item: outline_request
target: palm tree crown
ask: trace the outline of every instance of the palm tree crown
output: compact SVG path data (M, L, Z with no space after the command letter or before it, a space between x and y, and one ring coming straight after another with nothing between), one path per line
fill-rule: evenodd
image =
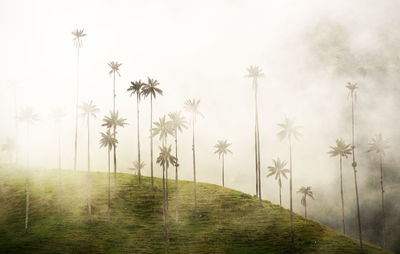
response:
M109 73L110 75L114 73L116 73L120 76L121 76L119 72L119 68L122 64L123 63L118 63L116 60L115 62L113 61L109 62L108 64L111 69Z
M119 117L119 113L118 111L114 112L110 111L110 116L106 116L104 117L102 126L104 126L109 129L111 128L118 127L123 127L128 124L126 121L127 119Z
M160 120L158 122L154 122L152 123L156 126L153 128L152 129L153 137L159 135L159 140L166 140L167 136L169 135L173 135L173 129L172 122L168 121L166 121L166 116L164 116L158 119Z
M145 163L143 161L139 163L138 161L134 161L133 163L133 167L132 168L128 168L131 170L135 172L139 172L145 167Z
M159 84L158 80L152 79L148 77L148 81L146 85L145 83L142 89L141 93L145 98L150 95L151 95L152 98L156 98L157 93L158 94L163 95L163 91L159 88L157 87Z
M275 174L275 180L280 179L280 176L283 176L286 180L287 178L286 173L289 173L289 170L284 167L288 164L287 163L286 161L281 161L280 158L277 158L277 160L273 160L274 165L272 166L268 166L269 174L266 176L269 177ZM281 182L279 182L280 187L281 186Z
M82 116L87 117L91 117L96 118L96 112L97 114L100 110L97 106L93 104L93 101L90 101L90 103L84 102L81 104L80 108L82 111Z
M256 78L264 76L264 72L263 74L261 68L258 67L258 66L249 66L251 67L247 68L248 74L244 76L252 78Z
M313 199L314 199L313 193L311 188L313 187L310 186L304 187L304 186L302 187L296 192L299 193L303 194L303 196L301 200L301 203L304 207L306 204L306 198L307 196Z
M110 130L109 128L106 133L102 132L101 131L100 147L105 147L111 150L114 145L118 144L118 140L117 139L113 137L113 135Z
M181 115L181 112L172 112L168 114L169 118L171 119L170 123L173 129L178 131L181 132L184 130L182 129L187 129L187 122L185 117Z
M21 121L25 122L29 124L33 124L39 120L39 118L38 114L33 113L33 109L30 107L26 107L21 113L19 117L17 118Z
M160 151L159 157L158 157L156 162L162 166L164 166L167 168L168 168L170 164L174 166L178 163L177 158L171 154L171 145L167 146L169 147L163 146L164 147L159 147Z
M347 157L352 154L352 151L351 144L345 144L344 140L342 139L337 139L336 142L336 147L330 146L331 150L328 152L332 158L339 155L343 157Z
M205 116L198 110L200 100L192 99L193 100L188 99L187 101L186 99L184 106L185 110L194 114L194 116L199 115L203 117Z
M138 99L140 99L140 97L142 93L142 88L147 84L145 83L140 80L139 81L131 82L131 86L126 90L129 92L131 92L131 96L135 94L137 94Z
M216 145L213 147L216 148L215 154L218 154L219 158L223 155L229 153L233 153L228 148L231 144L226 141L228 140L218 140Z
M303 135L297 130L302 127L300 126L295 126L294 124L294 120L286 118L285 117L285 122L277 125L283 128L278 134L278 137L282 140L286 138L291 139L292 136L296 138L297 139Z
M346 86L347 89L348 87L349 91L349 96L354 94L356 99L357 97L356 90L358 89L358 85L359 84L355 83L348 82Z
M385 154L385 150L389 148L390 148L388 140L383 139L381 132L374 137L372 138L370 144L369 142L369 147L368 152L375 152L380 155L384 156Z
M74 37L73 39L75 47L77 48L81 48L82 46L82 42L81 38L87 35L88 34L84 34L84 30L82 29L77 29L73 31L72 30L72 34Z

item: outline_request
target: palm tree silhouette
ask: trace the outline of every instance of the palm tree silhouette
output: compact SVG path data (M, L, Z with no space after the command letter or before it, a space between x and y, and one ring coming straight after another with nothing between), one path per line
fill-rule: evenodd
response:
M195 212L197 211L197 207L196 186L196 172L195 151L195 130L196 116L199 115L203 117L204 119L204 115L198 110L200 100L192 99L191 101L190 99L185 101L185 105L184 106L186 111L190 112L192 115L191 119L192 125L192 142L193 162L193 167L194 187L194 208Z
M248 74L245 76L252 79L253 88L255 93L255 147L256 181L256 194L259 198L261 203L261 187L260 166L260 145L259 132L258 111L258 78L265 76L262 72L261 68L257 66L250 66L247 70Z
M152 111L153 113L152 107L153 103L152 105L153 98L155 99L157 94L163 95L163 91L159 88L158 89L159 82L156 80L152 79L148 77L148 83L143 86L141 94L145 97L150 96L150 153L151 159L150 157L151 175L151 181L152 187L154 187L153 172L153 139L152 128L153 124Z
M228 143L227 140L218 140L216 145L213 147L216 148L215 154L218 154L219 159L220 159L222 155L222 185L224 188L224 158L225 154L229 153L233 153L228 148L231 144Z
M343 187L342 166L342 161L343 157L347 158L349 157L347 156L352 154L352 149L350 144L345 144L344 140L342 139L337 139L336 142L336 147L330 146L331 150L328 152L332 158L333 157L339 156L340 182L341 199L342 211L342 223L343 233L345 234L345 230L344 209L344 204Z
M90 165L90 119L91 117L96 118L96 114L100 111L97 107L96 104L95 106L91 100L90 103L83 102L81 106L80 107L82 111L82 116L86 118L87 122L87 126L88 146L88 172L87 176L88 184L88 213L90 217L91 215L91 186Z
M52 115L55 123L58 134L57 133L58 139L58 207L60 213L61 211L61 202L62 196L61 198L62 192L62 182L61 163L61 127L62 121L66 114L62 109L58 108L59 109L54 110Z
M108 63L108 65L111 69L109 72L110 75L113 75L113 109L112 113L116 114L115 113L115 102L116 98L115 85L115 79L116 75L114 74L118 74L118 76L121 76L119 71L119 67L123 64L116 62L112 61ZM116 150L116 146L114 146L114 151L113 156L114 162L114 166L115 178L116 176L117 167ZM116 126L113 126L113 133L115 139L116 137ZM116 182L117 181L113 182L116 183Z
M358 225L359 235L360 245L360 249L363 250L362 236L361 225L361 219L359 201L358 189L357 180L357 171L356 169L357 165L355 157L354 132L354 102L357 97L356 90L358 89L358 85L355 83L351 83L349 81L345 88L348 88L349 92L348 97L351 96L351 108L352 122L351 120L352 126L352 156L353 160L352 165L354 174L354 178L356 197L357 211Z
M167 242L168 248L169 246L169 241L168 222L168 211L166 203L167 199L168 199L166 191L166 181L164 177L165 173L168 169L170 164L174 166L177 164L177 158L171 154L171 145L167 147L165 146L159 147L160 151L159 156L156 161L163 169L163 212L164 232L164 236Z
M288 139L289 145L289 154L290 184L290 209L291 229L291 236L292 248L294 248L294 236L293 215L293 209L292 188L292 136L296 139L303 135L297 130L302 127L299 126L295 126L293 120L286 118L285 119L284 123L281 123L277 125L283 129L278 133L278 136L281 141L286 138Z
M181 112L172 112L168 114L172 128L174 132L175 144L175 156L178 161L178 131L182 133L183 129L187 129L187 122L185 117L181 115ZM178 221L178 208L179 202L178 193L178 168L179 164L177 163L176 162L175 169L175 185L176 189L175 193L176 205L176 221Z
M381 203L382 209L382 246L384 249L386 244L385 237L385 232L386 234L385 227L385 215L384 194L384 186L383 179L384 181L383 172L383 159L385 155L385 150L389 148L390 148L388 140L384 140L382 136L382 134L379 134L372 138L370 143L369 144L369 148L368 152L375 152L379 156L380 172L381 195L382 205Z
M313 199L314 199L313 193L311 189L311 186L306 187L302 186L297 192L297 193L301 193L303 195L301 200L301 204L304 206L305 210L305 217L307 220L307 196Z
M103 118L103 122L102 126L104 126L109 129L113 129L113 138L117 140L116 136L117 132L116 131L117 127L123 127L128 124L126 121L126 119L124 118L119 117L119 112L117 111L115 112L110 112L110 116L106 116ZM114 186L116 186L116 172L117 174L116 165L116 144L118 143L114 143L114 147L113 145L114 151Z
M13 139L9 138L7 138L6 143L2 145L2 151L7 152L9 157L9 161L11 164L12 160L12 155L16 149L16 145Z
M34 113L32 108L28 107L21 112L19 119L20 121L25 122L26 126L26 135L28 145L29 143L29 132L30 128L29 127L34 124L39 120L38 114ZM29 216L30 196L29 183L28 172L30 164L29 163L29 147L27 147L27 161L26 159L27 167L26 165L27 170L25 182L26 194L26 203L25 224L25 233L29 232L28 231Z
M74 153L74 170L76 170L77 164L77 151L78 131L78 111L79 91L79 55L80 49L83 45L82 42L82 38L86 36L88 34L85 34L83 29L76 29L76 30L72 32L74 45L77 50L77 63L76 92L76 97L75 118L75 135L74 142L75 140Z
M282 207L281 190L282 186L281 177L282 175L286 180L287 178L286 174L287 172L288 174L289 170L285 168L287 164L287 162L285 161L281 161L280 158L277 158L277 160L273 160L274 165L272 166L268 166L269 174L266 176L269 177L275 175L275 180L278 180L279 190L279 194L280 204Z
M138 143L137 141L138 151L138 165L142 164L141 163L140 156L140 136L139 132L140 128L139 119L139 103L141 98L142 92L141 92L143 87L145 84L140 79L139 81L131 82L131 86L126 90L129 92L131 92L131 96L135 94L136 94L137 100L137 137ZM139 166L138 174L139 184L141 183L141 169Z
M110 175L110 155L112 148L118 144L118 140L114 138L109 128L105 133L101 131L100 147L104 147L107 148L108 162L108 208L107 212L108 214L108 218L110 218L111 202L111 194Z
M131 168L127 168L130 170L134 172L136 172L135 175L138 172L139 172L145 167L145 163L143 161L139 163L138 161L134 161L133 163L133 167Z

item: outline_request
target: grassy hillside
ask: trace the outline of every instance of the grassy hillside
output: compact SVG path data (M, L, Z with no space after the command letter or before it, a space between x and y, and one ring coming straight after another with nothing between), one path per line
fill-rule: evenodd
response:
M142 185L138 185L136 176L125 174L117 174L118 189L112 193L112 210L111 219L107 220L107 178L105 173L92 173L93 185L93 215L90 220L87 215L86 194L86 172L63 171L63 193L62 213L58 212L57 198L58 190L58 179L56 171L34 171L30 174L31 190L31 212L29 233L24 234L25 202L24 174L20 171L7 169L3 166L0 170L0 253L164 253L162 224L162 179L156 179L156 191L151 190L150 179L145 176ZM170 200L169 204L170 218L170 253L359 253L358 241L348 237L318 223L307 220L298 215L294 215L296 249L290 250L290 236L289 211L267 201L263 201L263 208L255 198L243 193L211 184L198 183L198 213L193 212L193 184L187 181L180 181L179 221L175 221L175 194L174 181L170 180ZM377 247L365 243L365 253L386 253Z

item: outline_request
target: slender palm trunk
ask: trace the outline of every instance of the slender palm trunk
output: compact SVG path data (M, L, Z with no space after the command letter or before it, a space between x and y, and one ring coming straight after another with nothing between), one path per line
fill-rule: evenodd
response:
M224 154L222 154L222 185L224 188Z
M385 214L384 197L384 193L383 176L383 159L381 154L380 156L380 167L381 177L380 182L381 186L381 190L382 208L382 246L384 249L386 244L385 237L385 232L386 234L385 227L385 219L386 221Z
M116 187L117 183L116 179L117 169L116 151L116 144L114 144L113 147L113 153L114 171L114 187ZM113 114L115 114L115 101L116 97L115 88L115 70L113 73ZM114 124L113 129L113 138L116 139L116 127Z
M339 158L340 156L340 181L341 197L342 213L342 222L343 234L345 234L346 233L345 228L345 224L344 207L344 200L343 189L342 166L342 157L340 154Z
M62 181L61 162L61 126L59 122L58 125L58 209L60 213L62 209L62 201L61 203L62 197Z
M74 148L74 170L78 169L77 168L77 152L78 128L78 113L79 89L79 47L77 47L77 75L76 94L76 98L75 117L75 129Z
M167 166L165 172L166 170L166 208L168 212L169 209L169 198L168 189L169 191L168 186L168 168ZM167 146L167 137L165 137L165 141L164 146Z
M193 129L192 138L192 144L193 162L193 168L194 186L194 211L197 212L197 205L196 188L196 171L195 154L195 115L193 112L193 126L192 131Z
M88 115L87 118L87 124L88 128L87 132L88 138L88 171L87 175L88 187L88 210L89 218L92 214L91 209L91 184L90 167L90 115Z
M304 201L305 215L305 219L307 219L307 206L306 195L304 195Z
M256 166L256 189L257 189L256 193L261 203L261 184L260 163L260 147L259 130L258 109L258 86L257 79L255 78L253 79L255 94L255 138Z
M108 151L108 208L107 212L108 216L108 219L110 219L111 205L111 188L110 183L111 185L110 181L111 176L110 167L110 156L111 148L109 148Z
M258 151L257 146L258 148L257 143L257 137L256 126L255 129L254 133L255 141L255 166L256 182L256 194L257 198L259 196L258 191L259 191L258 182L258 154L257 149Z
M176 220L177 222L179 217L178 210L179 201L178 196L179 198L178 191L179 191L178 186L178 165L177 163L175 166L175 184L176 192L175 190L176 208L175 210L176 214ZM177 130L175 127L175 156L177 160L177 162L178 164L178 151L177 134Z
M139 130L140 126L139 121L139 102L140 96L138 91L137 98L137 137L138 143L137 141L138 151L138 166L139 164L138 172L139 184L141 184L141 169L140 164L141 166L140 153L140 135Z
M27 233L28 232L29 218L30 197L29 178L28 176L29 172L29 125L27 122L27 140L28 144L27 149L27 167L25 183L26 193L26 205L25 224L25 233Z
M279 192L280 206L282 206L281 192L281 188L282 184L281 183L281 178L279 174Z
M18 116L17 99L17 92L15 87L14 94L14 107L15 113L14 111L15 117L15 160L16 168L18 165L18 150L19 152L18 139L19 134L18 131Z
M166 198L165 181L165 165L163 165L163 230L165 241L167 236L166 229Z
M151 108L150 117L150 155L151 175L151 180L152 188L154 188L153 170L153 141L152 124L152 96L150 93L150 110Z
M289 137L289 149L290 167L290 214L291 232L291 240L292 248L294 248L294 233L293 216L293 207L292 190L292 154L291 137Z
M351 95L352 101L352 156L353 160L352 165L354 173L355 192L356 194L357 213L358 223L359 236L360 244L360 249L363 250L362 236L360 212L359 199L358 191L357 178L357 169L356 171L357 164L355 159L355 155L354 136L354 95L352 91Z

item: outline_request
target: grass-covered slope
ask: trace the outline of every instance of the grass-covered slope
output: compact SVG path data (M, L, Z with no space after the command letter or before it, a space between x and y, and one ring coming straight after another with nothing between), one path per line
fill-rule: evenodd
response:
M118 173L117 180L118 187L112 195L112 211L110 221L107 216L107 173L92 173L93 187L93 217L89 219L87 213L87 176L85 172L63 171L62 213L58 212L58 180L57 171L34 171L30 174L31 196L31 211L29 232L24 234L25 204L24 172L3 167L0 170L0 253L164 253L164 246L162 224L162 179L155 179L156 189L152 191L149 177L144 177L142 185L138 185L136 176ZM169 206L170 252L175 253L359 253L358 241L336 232L329 228L295 214L295 250L290 249L290 218L288 210L264 200L262 208L257 199L243 193L211 184L198 183L198 212L194 214L193 191L193 183L186 181L179 181L180 192L179 221L175 216L175 181L170 180ZM365 253L386 253L375 246L365 244Z

